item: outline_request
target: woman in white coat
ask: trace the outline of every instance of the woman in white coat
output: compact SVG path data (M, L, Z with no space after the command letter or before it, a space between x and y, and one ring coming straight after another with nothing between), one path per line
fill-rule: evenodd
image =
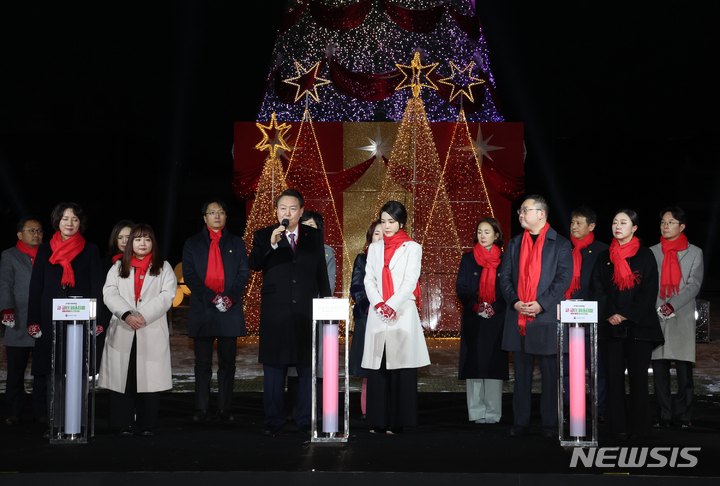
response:
M419 278L421 271L422 248L402 230L407 220L407 212L404 206L396 201L389 201L380 209L380 218L384 239L371 244L368 249L366 272L364 283L367 297L373 310L368 313L362 367L368 369L367 400L367 418L372 433L391 434L402 433L403 427L417 425L417 368L431 364L418 311L420 300Z
M172 388L171 364L168 327L166 315L171 306L177 287L176 277L170 264L162 260L152 227L145 224L137 224L132 229L128 243L122 258L109 270L103 290L104 302L113 315L109 324L100 371L99 385L110 390L110 425L119 428L121 436L131 436L136 431L145 436L152 436L156 426L159 409L159 392Z

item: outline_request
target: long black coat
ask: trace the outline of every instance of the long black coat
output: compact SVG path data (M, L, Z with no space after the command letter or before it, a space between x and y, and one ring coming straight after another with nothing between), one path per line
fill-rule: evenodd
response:
M366 295L364 282L365 276L365 269L367 261L367 252L359 253L354 262L350 291L351 296L355 302L353 309L353 315L354 327L349 359L349 371L352 376L367 378L368 374L367 370L361 367L364 350L365 336L366 325L370 302Z
M582 260L580 283L580 288L572 294L571 298L574 299L590 300L590 290L591 275L596 262L601 252L606 250L610 247L605 243L595 239L592 243L585 248L581 250Z
M189 315L188 337L238 337L246 335L246 328L242 297L249 278L249 270L246 246L241 238L223 229L219 245L223 266L225 281L223 295L231 298L234 302L233 306L225 312L220 312L211 301L218 294L205 285L209 251L211 242L208 228L204 227L201 232L186 240L183 251L183 272L184 282L191 291Z
M36 340L32 363L32 375L49 375L51 371L52 333L52 299L72 296L79 296L97 299L98 318L98 322L103 322L104 310L102 290L105 278L102 274L99 250L94 244L86 242L84 248L71 262L75 279L75 287L65 288L61 285L63 269L60 264L50 264L49 259L53 254L49 241L39 246L33 268L30 285L28 311L28 325L37 324L41 326L42 336Z
M660 325L655 306L659 288L657 264L652 252L646 247L640 246L636 254L626 260L633 272L639 272L640 282L630 289L621 291L615 286L612 280L614 273L614 266L610 260L609 250L604 251L599 255L592 273L590 291L591 298L598 301L599 325L599 335L601 339L616 337L624 337L623 327L626 329L626 338L631 339L656 342L660 346L664 341L663 335ZM617 326L613 326L607 322L608 318L615 314L623 315L627 320Z
M536 299L544 310L526 325L525 352L532 354L548 355L557 354L557 304L564 299L564 294L570 285L573 271L572 243L560 235L551 227L547 231L542 253L541 275L538 285ZM519 259L524 232L512 238L506 247L505 254L499 272L500 283L507 306L502 349L509 351L521 351L521 343L518 328L518 313L512 305L519 299L517 292L519 276Z
M456 282L456 289L457 295L462 304L461 339L459 370L459 379L494 379L509 380L508 361L508 353L501 348L506 307L506 303L502 295L498 278L496 278L496 299L492 306L495 312L494 316L488 319L480 318L473 310L474 305L478 303L478 293L479 283L483 268L477 264L472 251L462 255Z
M299 225L299 234L295 252L291 248L286 237L281 238L277 249L273 250L270 241L272 231L280 225L276 224L254 232L253 247L249 257L249 266L253 271L263 271L263 282L261 290L260 336L259 347L259 362L266 364L311 364L312 352L312 302L313 298L332 296L328 278L322 234L317 229L304 225Z

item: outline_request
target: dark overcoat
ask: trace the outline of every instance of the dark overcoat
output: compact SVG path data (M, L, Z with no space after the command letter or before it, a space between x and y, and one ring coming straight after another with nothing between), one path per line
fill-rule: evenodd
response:
M252 250L249 257L250 269L263 272L263 281L261 289L261 300L259 352L259 362L266 364L311 364L312 350L312 300L318 296L325 297L332 296L328 278L322 234L316 229L306 225L299 225L299 235L294 253L286 237L282 237L276 250L272 248L270 241L272 231L280 225L276 224L259 230L254 233Z
M482 318L473 311L474 305L478 303L478 290L483 268L476 263L472 250L462 256L456 282L456 293L462 305L461 334L459 373L459 379L492 379L509 380L508 359L508 353L501 348L506 306L499 284L499 277L496 277L496 291L495 302L491 303L495 314L489 319Z
M235 337L246 336L246 327L242 299L249 277L249 270L246 246L241 238L223 229L219 245L224 270L225 284L222 295L231 298L235 303L225 312L220 312L212 301L217 293L205 285L208 262L208 256L211 242L208 228L204 227L201 232L188 239L184 246L182 264L184 282L191 291L188 324L188 334L190 338L203 337Z
M354 262L350 290L350 294L355 303L353 307L353 320L354 324L352 340L350 350L349 362L350 374L353 376L367 378L368 372L361 367L364 349L366 325L370 302L366 295L364 282L365 276L365 269L367 261L367 253L363 252L358 254Z
M571 299L591 300L589 291L592 271L599 255L603 251L607 250L610 247L605 243L595 239L592 243L585 248L581 250L582 262L580 282L580 289L579 289L571 295Z
M573 269L572 244L551 227L547 231L543 248L541 272L537 290L536 299L544 310L526 325L525 353L544 355L557 354L557 304L564 299L564 294L571 282ZM524 232L512 238L506 247L503 261L500 267L500 285L507 304L502 349L509 351L521 351L521 342L518 327L518 313L512 305L518 301L519 259Z
M590 291L591 297L598 302L599 326L598 332L600 339L617 337L656 342L658 346L664 342L663 335L656 310L656 299L659 292L659 281L656 259L647 247L640 246L636 254L627 260L631 270L638 273L641 281L630 289L620 291L612 281L614 273L614 266L610 260L609 250L603 251L599 256L593 270ZM614 314L620 314L628 320L614 327L606 321Z
M52 300L56 298L73 297L93 298L97 299L98 322L104 322L103 286L105 278L102 274L99 250L96 245L86 242L83 250L72 260L71 265L74 271L75 287L64 287L61 283L63 269L62 265L49 263L49 259L53 254L49 241L39 246L33 268L30 284L28 308L28 325L37 324L41 326L42 336L36 340L32 363L32 375L49 375L51 371L52 339Z

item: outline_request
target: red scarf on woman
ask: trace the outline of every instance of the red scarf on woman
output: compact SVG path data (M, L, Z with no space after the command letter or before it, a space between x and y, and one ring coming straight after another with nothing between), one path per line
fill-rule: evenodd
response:
M112 257L112 260L113 264L115 263L122 258L124 253L118 253L118 254Z
M521 301L526 303L535 301L542 268L542 252L547 231L550 227L547 221L534 243L531 235L529 231L525 230L522 241L519 259L519 269L518 296ZM518 329L521 336L526 335L526 324L532 322L533 318L520 314L518 316Z
M136 302L140 299L142 287L146 276L147 271L152 261L152 254L147 255L141 260L137 259L134 253L131 260L131 266L135 269L134 286L135 294L135 298Z
M219 246L219 242L222 236L222 228L216 232L212 230L208 227L208 232L210 236L211 242L209 249L207 269L205 281L205 285L218 294L223 294L225 281L224 274L224 267Z
M614 273L612 281L619 290L622 291L630 289L640 282L640 277L639 272L633 272L628 264L627 259L635 255L640 247L639 241L634 235L629 242L623 245L619 244L617 239L613 239L609 249L610 253L610 259L614 267Z
M667 299L679 293L679 285L682 275L677 253L688 248L688 240L683 232L674 240L670 241L661 236L661 247L663 254L663 261L661 269L660 288L660 295L663 300Z
M476 263L483 268L479 281L478 302L494 303L496 299L496 291L495 287L496 279L496 270L501 262L501 249L494 243L489 251L479 243L476 243L473 249L473 253Z
M406 241L413 241L401 228L395 235L389 236L385 236L383 240L384 244L384 264L382 274L383 299L386 303L394 294L394 287L391 272L389 268L389 264L396 250ZM414 293L416 300L416 306L420 307L420 288L418 280Z
M50 245L53 253L49 259L50 264L60 264L63 268L63 272L60 284L71 287L75 287L75 283L74 272L71 263L76 256L85 248L85 239L78 232L63 242L60 231L56 231L50 241Z
M26 244L20 240L18 240L16 246L17 249L22 253L28 255L31 259L31 264L35 265L34 264L34 260L36 256L38 247L32 249Z
M570 286L565 293L565 298L570 299L572 294L576 291L580 289L581 280L582 258L581 251L594 242L594 234L592 231L582 239L578 239L571 235L571 240L574 246L572 254L573 258L573 277Z

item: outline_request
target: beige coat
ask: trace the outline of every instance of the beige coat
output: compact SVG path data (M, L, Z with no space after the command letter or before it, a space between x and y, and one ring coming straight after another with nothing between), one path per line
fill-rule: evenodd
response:
M177 280L170 264L166 261L159 276L146 275L139 300L135 303L134 278L134 268L128 278L119 278L120 260L109 270L103 290L104 302L113 315L108 326L106 340L100 368L99 386L124 394L126 385L130 353L134 335L137 334L137 391L141 393L164 391L172 388L172 376L168 326L166 315L172 304L177 288ZM121 319L127 311L138 311L145 319L147 324L136 332Z
M382 240L369 245L364 284L370 307L367 320L362 368L379 370L383 353L386 353L386 369L417 368L431 364L413 293L421 273L422 248L418 243L411 241L403 243L396 251L389 265L393 281L394 293L385 303L397 312L397 319L389 323L382 322L375 311L375 306L383 301L382 280L382 272L384 261L384 244Z

